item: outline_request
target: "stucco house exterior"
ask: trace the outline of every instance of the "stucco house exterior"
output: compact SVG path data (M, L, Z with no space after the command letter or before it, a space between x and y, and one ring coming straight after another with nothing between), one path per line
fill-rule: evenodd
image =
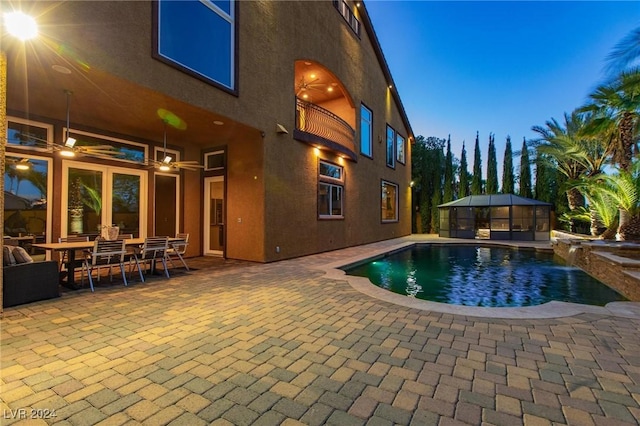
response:
M104 224L114 224L137 237L190 233L188 256L211 255L260 262L269 262L406 235L411 232L410 163L412 131L364 4L344 1L252 1L210 0L173 2L161 1L48 1L16 3L39 22L39 37L24 44L4 37L2 49L7 53L7 140L5 191L32 201L34 207L21 211L27 222L26 231L49 243L71 234L96 234ZM75 138L74 157L63 157L68 137ZM25 172L15 167L27 161L31 167ZM107 154L95 146L107 146Z

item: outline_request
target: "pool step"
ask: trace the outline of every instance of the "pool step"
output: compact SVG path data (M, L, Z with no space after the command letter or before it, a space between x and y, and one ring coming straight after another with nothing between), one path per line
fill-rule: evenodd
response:
M640 269L640 260L634 259L613 254L609 252L597 251L593 251L592 254L603 259L608 261L614 264L620 265L621 267L626 268Z

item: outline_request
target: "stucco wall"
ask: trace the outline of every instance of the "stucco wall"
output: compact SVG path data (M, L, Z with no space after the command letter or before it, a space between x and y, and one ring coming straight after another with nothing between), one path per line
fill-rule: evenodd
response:
M246 126L241 136L212 132L211 145L185 147L185 152L191 159L207 147L226 145L228 150L227 191L227 256L240 259L270 261L406 235L411 232L410 179L410 144L407 140L407 165L396 163L395 170L385 165L385 125L390 123L405 139L409 136L366 31L362 29L360 39L355 35L330 1L264 1L238 2L238 68L237 97L152 58L152 2L83 2L47 3L48 14L39 14L43 28L50 27L57 40L66 40L68 49L91 70L97 70L224 117ZM327 68L342 82L354 103L358 124L360 103L364 102L373 112L373 159L359 155L357 162L346 161L327 151L316 154L310 145L294 140L295 114L294 63L302 59L314 60ZM341 220L319 220L317 216L318 159L344 165L345 174L345 218ZM182 213L183 229L191 234L190 256L202 250L202 174L188 171L183 180L184 209ZM399 189L399 222L381 223L381 179L397 184ZM276 123L286 126L290 134L277 134Z

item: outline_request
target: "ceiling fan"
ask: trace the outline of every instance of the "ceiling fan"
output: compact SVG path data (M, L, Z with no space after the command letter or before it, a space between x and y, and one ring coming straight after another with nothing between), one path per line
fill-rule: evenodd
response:
M69 136L69 132L67 128L64 144L58 144L24 133L16 133L15 137L23 141L28 142L28 146L32 146L37 148L41 148L50 152L60 152L61 155L66 157L85 156L91 156L101 158L111 158L121 154L116 148L110 145L86 145L76 146L76 139Z
M173 169L183 169L193 171L204 168L199 162L194 160L180 161L173 161L173 157L167 153L167 124L172 122L166 117L162 117L163 125L163 154L161 160L153 159L149 161L160 171L170 171Z
M326 83L319 82L320 78L315 74L310 74L310 80L306 80L304 75L301 77L296 86L296 96L299 97L305 94L305 92L309 92L314 90L319 92L323 92L326 85Z

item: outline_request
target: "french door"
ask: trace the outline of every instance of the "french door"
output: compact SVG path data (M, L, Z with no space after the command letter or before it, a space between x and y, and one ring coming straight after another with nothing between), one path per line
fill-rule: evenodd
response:
M155 187L154 226L155 236L175 236L179 229L179 202L180 198L179 189L179 175L171 174L155 173Z
M61 236L77 234L88 235L100 235L102 226L115 225L120 226L120 233L129 233L137 237L146 237L147 197L147 171L137 170L71 161L63 161L62 192L61 196L62 212Z
M204 222L203 227L204 233L203 238L205 255L214 255L223 256L225 244L225 205L224 176L209 177L204 179Z

